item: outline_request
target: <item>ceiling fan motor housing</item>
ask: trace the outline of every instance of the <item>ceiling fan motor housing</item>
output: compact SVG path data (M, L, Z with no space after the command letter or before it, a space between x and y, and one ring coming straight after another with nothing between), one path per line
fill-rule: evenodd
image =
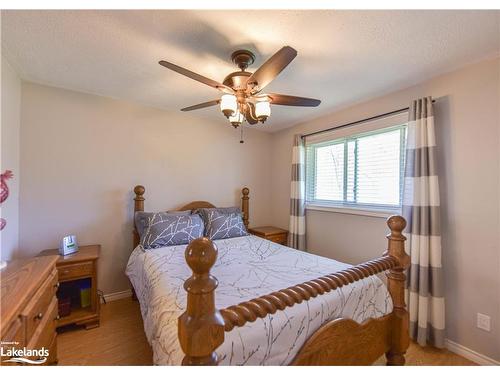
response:
M255 60L255 56L251 51L245 50L238 50L234 52L233 52L231 56L231 60L243 71L245 71L249 65L253 64Z
M248 78L251 76L251 72L241 71L237 71L232 73L225 77L223 84L232 88L236 91L242 90L246 90L246 86Z

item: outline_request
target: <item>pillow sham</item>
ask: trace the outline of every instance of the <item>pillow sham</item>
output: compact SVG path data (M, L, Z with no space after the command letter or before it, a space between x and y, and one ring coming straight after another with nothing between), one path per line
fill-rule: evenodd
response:
M174 215L166 213L156 213L149 218L147 224L141 237L140 242L144 249L151 249L168 246L187 244L192 240L203 236L204 228L203 221L199 215Z
M202 208L196 209L191 212L194 214L198 214L203 218L207 216L208 212L215 211L222 214L226 214L237 213L241 215L242 215L241 209L239 207L235 206L234 207L230 207L210 208Z
M147 226L151 217L158 213L148 212L144 212L140 211L135 213L135 219L134 217L136 228L140 238L142 238L144 231ZM174 216L183 216L192 214L190 210L184 211L172 211L162 212L163 215Z
M242 215L240 209L237 207L230 207L226 208L221 208L199 209L198 211L203 220L205 227L204 235L212 240L221 239L244 236L248 235L248 233L242 219Z

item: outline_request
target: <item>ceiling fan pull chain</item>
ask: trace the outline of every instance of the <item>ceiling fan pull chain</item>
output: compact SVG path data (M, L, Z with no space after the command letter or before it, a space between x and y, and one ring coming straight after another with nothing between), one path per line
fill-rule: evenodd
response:
M240 132L240 142L238 143L242 144L244 143L243 136L243 125L241 125L240 128L241 129Z

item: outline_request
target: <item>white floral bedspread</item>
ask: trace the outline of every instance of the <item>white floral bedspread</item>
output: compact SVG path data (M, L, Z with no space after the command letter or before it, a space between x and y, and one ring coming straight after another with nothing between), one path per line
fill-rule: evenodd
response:
M378 277L373 276L288 308L226 333L224 342L217 350L221 365L282 365L290 363L306 339L325 322L341 317L350 318L360 323L369 318L381 316L392 312L392 301L384 284ZM217 261L211 272L220 281L216 292L216 306L220 309L349 267L349 265L286 247L255 236L241 237L215 241L219 252ZM146 335L153 349L155 365L179 365L184 357L177 339L177 318L185 310L186 298L183 283L192 274L184 259L185 244L144 251L139 245L131 254L126 271L136 291L140 304Z

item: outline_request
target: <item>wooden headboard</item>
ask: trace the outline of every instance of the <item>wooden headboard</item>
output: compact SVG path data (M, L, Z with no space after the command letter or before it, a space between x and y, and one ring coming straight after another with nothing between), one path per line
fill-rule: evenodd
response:
M249 221L249 189L246 187L244 187L241 192L242 193L241 200L241 208L243 215L243 221L246 228L248 229ZM134 213L144 211L144 205L145 197L144 199L145 188L141 185L137 185L134 189L135 196L134 199ZM209 202L205 201L193 201L182 206L177 210L182 211L189 210L193 210L201 208L215 208L216 206ZM133 243L133 249L139 244L140 240L134 220Z

